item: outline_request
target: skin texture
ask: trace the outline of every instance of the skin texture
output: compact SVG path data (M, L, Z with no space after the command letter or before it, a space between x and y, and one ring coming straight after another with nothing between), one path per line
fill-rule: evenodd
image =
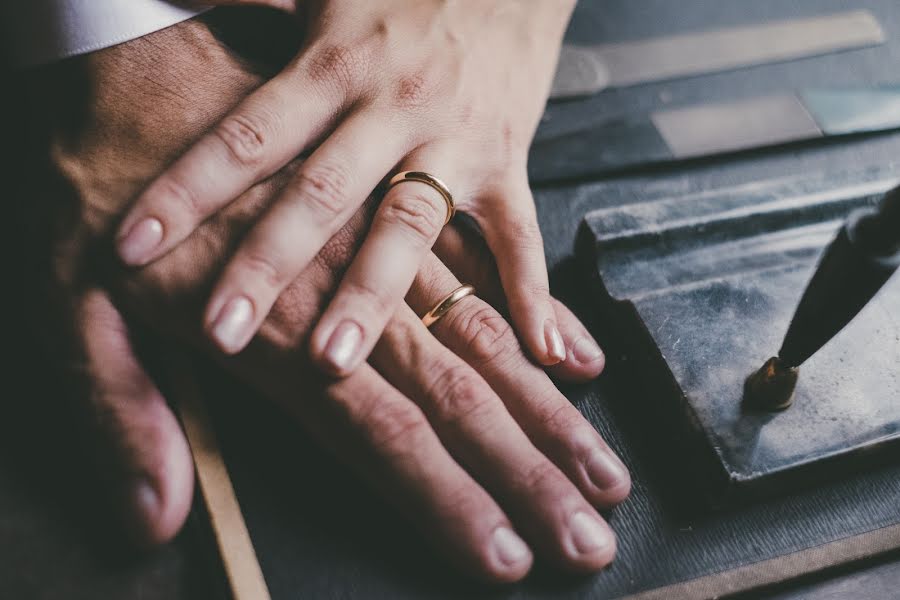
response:
M496 261L516 331L535 361L548 366L566 360L567 352L550 295L542 242L526 173L527 151L546 101L563 33L574 2L567 0L470 0L454 1L393 0L370 3L336 0L295 3L280 1L258 3L293 12L302 6L298 23L308 34L303 48L279 75L252 94L145 189L118 230L117 248L125 263L141 266L159 258L183 241L204 219L220 210L251 185L268 177L303 151L310 155L247 235L215 284L202 319L208 334L226 354L240 352L256 332L278 297L379 184L395 171L426 171L449 185L459 209L475 218ZM448 212L441 194L424 183L413 182L391 187L375 213L367 235L308 341L312 359L332 375L345 376L365 361L443 227Z
M435 254L427 253L406 300L391 317L368 362L345 378L334 380L314 368L305 350L314 325L360 245L378 203L368 202L281 293L252 343L236 357L224 357L208 343L199 318L209 289L252 225L273 203L301 166L298 160L249 190L207 220L165 257L139 270L125 269L113 259L113 236L131 198L238 101L262 84L262 79L220 45L200 22L187 23L32 75L25 84L31 163L18 187L30 200L22 203L39 248L51 248L49 271L54 298L73 327L79 367L91 384L85 408L97 415L97 456L115 457L114 496L128 500L122 507L136 539L151 544L167 541L179 530L190 507L193 476L188 449L178 424L143 364L134 341L150 334L160 344L184 343L212 355L295 418L301 427L352 467L410 517L426 538L469 574L492 581L514 581L527 574L536 556L567 569L590 572L606 565L615 553L615 537L595 508L613 506L629 493L628 473L590 425L524 354L513 331L498 311L481 298L468 297L430 331L417 318L464 278L501 306L503 294L485 248L463 231L448 228L435 249L458 268L454 274ZM550 301L571 358L554 369L558 377L577 381L595 377L603 367L602 353L576 350L596 346L576 318L560 303Z

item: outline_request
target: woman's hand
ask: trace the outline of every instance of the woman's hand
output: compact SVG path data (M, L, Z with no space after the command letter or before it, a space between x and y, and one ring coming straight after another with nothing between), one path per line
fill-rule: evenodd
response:
M550 298L543 246L526 175L527 150L541 114L554 72L560 41L572 7L572 0L476 0L453 2L402 0L360 3L347 0L324 0L305 4L309 27L307 46L282 73L244 100L142 193L119 229L117 248L125 263L139 266L155 260L186 239L203 221L304 151L315 149L290 183L244 239L216 285L205 311L205 328L225 353L237 353L251 340L278 297L387 176L397 171L425 171L443 180L452 191L457 207L476 219L497 262L510 313L520 338L537 361L547 366L565 360L567 351ZM445 223L447 208L441 194L424 183L406 182L387 191L368 234L309 341L313 359L332 374L347 375L367 358ZM291 11L294 1L231 1L212 4L267 4Z

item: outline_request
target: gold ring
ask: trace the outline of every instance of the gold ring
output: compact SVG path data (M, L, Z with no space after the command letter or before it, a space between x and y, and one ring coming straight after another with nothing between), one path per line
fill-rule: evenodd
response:
M443 198L447 207L447 216L444 225L448 224L455 213L455 203L452 195L448 187L439 179L425 172L413 171L405 171L396 174L389 180L388 189L406 181L415 181L428 185L437 191Z
M475 290L473 286L466 284L459 287L454 290L442 299L430 310L422 317L422 321L425 326L430 328L435 323L448 313L460 300L470 295L474 294Z

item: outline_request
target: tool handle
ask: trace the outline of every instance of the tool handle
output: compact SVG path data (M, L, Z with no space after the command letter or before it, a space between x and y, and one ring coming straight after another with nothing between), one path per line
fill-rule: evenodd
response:
M849 323L878 292L900 266L900 188L896 188L886 194L877 208L854 212L834 240L826 249L812 278L801 299L778 355L787 366L796 367L803 363Z
M861 211L853 214L847 222L847 234L852 244L862 253L874 260L896 268L900 265L900 187L896 187L886 194L877 209Z

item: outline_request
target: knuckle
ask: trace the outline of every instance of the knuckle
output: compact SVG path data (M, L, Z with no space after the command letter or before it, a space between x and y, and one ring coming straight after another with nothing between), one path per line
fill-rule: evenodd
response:
M367 72L368 61L366 53L362 51L362 47L354 47L349 45L333 44L312 53L312 57L307 66L307 74L312 81L318 84L325 84L337 87L340 92L347 93L355 87L357 80Z
M259 119L248 114L242 115L237 114L226 117L213 132L224 146L232 162L242 167L256 167L261 163L267 144L267 138L264 133L266 128Z
M509 523L495 502L484 489L471 481L466 481L448 487L441 494L440 506L442 518L452 522L455 527L470 531L478 537L489 535L499 525Z
M419 445L422 436L429 430L428 423L421 409L411 403L375 398L361 416L362 420L360 424L372 446L392 455L399 455L409 452L414 452Z
M260 280L267 286L271 288L280 289L285 281L284 269L280 263L280 261L267 253L255 250L251 250L243 253L240 259L242 270L251 274L255 280Z
M430 245L439 232L444 222L446 215L446 206L443 200L438 200L419 192L393 194L386 202L381 213L381 218L385 225L397 228L407 234L418 245Z
M540 420L549 428L557 431L574 432L581 434L584 430L585 426L589 427L580 412L565 399L561 397L556 397L545 400L545 404ZM577 440L580 435L573 435L569 437L573 440Z
M593 428L584 420L579 411L563 398L552 396L540 401L534 402L536 417L541 432L551 443L558 446L562 449L569 449L578 455L585 455L592 445L595 436Z
M318 213L329 219L337 218L343 211L347 203L346 192L350 179L349 175L345 169L332 164L317 164L301 169L296 178L290 196L309 205Z
M400 77L394 85L393 94L393 100L396 107L407 109L416 108L425 105L431 99L433 86L423 74L414 74Z
M385 290L378 289L372 282L366 280L348 279L341 284L345 287L347 298L352 298L355 304L359 306L365 306L369 314L374 315L389 315L393 313L391 301Z
M488 524L497 520L498 516L490 500L483 491L467 482L452 487L444 493L444 502L446 506L453 507L453 512L466 522L477 527L479 522Z
M536 418L537 428L533 433L547 448L551 448L555 453L572 456L579 460L584 460L602 443L596 431L585 419L578 410L564 398L557 396L550 396L544 399L530 402Z
M539 490L552 490L556 489L563 478L558 468L548 460L542 458L533 465L529 467L522 473L520 483L525 489L534 491Z
M187 185L182 182L178 179L170 175L162 178L158 180L155 186L153 198L159 199L175 204L179 211L187 214L196 219L202 217L204 212L201 202L197 194ZM151 199L151 203L156 204L155 200Z
M453 365L445 368L434 380L429 391L429 395L434 401L442 420L452 423L457 423L469 420L476 420L492 411L494 404L486 386L482 384L470 369L461 365Z
M503 317L487 304L479 303L475 308L467 311L460 310L455 315L452 311L445 319L450 318L452 326L459 331L464 342L468 362L478 365L493 364L505 364L521 353L518 341L511 327Z

